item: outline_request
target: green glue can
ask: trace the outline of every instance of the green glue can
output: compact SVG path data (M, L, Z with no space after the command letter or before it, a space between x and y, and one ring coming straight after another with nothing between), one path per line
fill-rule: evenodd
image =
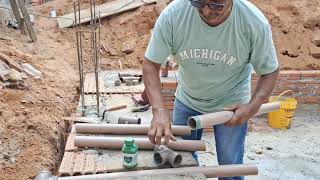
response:
M134 139L131 137L126 137L125 140L124 144L122 148L123 160L123 166L128 169L136 168L138 163L138 148L136 144L134 143Z

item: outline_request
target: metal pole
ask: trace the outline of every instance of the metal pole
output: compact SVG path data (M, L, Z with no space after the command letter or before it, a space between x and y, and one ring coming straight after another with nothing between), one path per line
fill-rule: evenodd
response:
M93 0L94 10L94 51L95 67L95 71L96 85L96 89L97 105L97 112L99 118L100 103L100 99L99 84L99 77L98 60L98 56L97 39L97 28L96 11L96 0Z
M81 89L80 93L81 91L82 108L82 112L86 111L85 110L85 105L84 88L84 71L83 60L82 51L83 53L82 44L82 38L81 23L80 24L81 18L81 12L80 14L81 9L80 5L80 1L78 0L78 14L79 18L78 25L79 33L80 49L80 63L81 67L80 65L81 73Z

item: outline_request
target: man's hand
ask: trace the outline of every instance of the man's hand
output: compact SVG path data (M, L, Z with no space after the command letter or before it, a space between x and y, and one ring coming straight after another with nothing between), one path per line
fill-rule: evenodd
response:
M249 103L247 104L233 105L229 107L224 108L225 111L234 111L234 114L231 120L225 123L224 125L228 127L239 125L243 124L256 114L261 106L261 104L259 105Z
M164 109L153 109L153 118L151 124L151 126L148 133L148 136L151 143L159 145L161 144L161 139L164 134L164 144L167 145L170 139L172 140L176 140L176 139L172 134L171 128L171 124L168 112Z

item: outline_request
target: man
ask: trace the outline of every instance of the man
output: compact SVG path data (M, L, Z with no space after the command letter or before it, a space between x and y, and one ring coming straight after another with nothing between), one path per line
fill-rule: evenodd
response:
M152 106L153 117L149 134L149 138L152 143L160 144L162 135L165 143L174 138L171 132L171 123L168 113L164 108L164 103L161 95L159 75L160 66L170 54L175 55L176 61L179 65L178 78L178 84L173 114L173 125L186 125L188 117L224 110L228 110L236 112L231 120L224 124L214 126L214 131L218 161L220 165L227 164L243 164L244 144L248 120L257 112L264 101L271 93L278 75L278 62L272 38L271 28L266 18L255 6L246 0L175 0L164 9L157 21L145 55L143 70L143 76L149 99ZM255 90L251 96L251 74L253 68L260 77ZM201 139L202 130L192 131L192 136L185 139ZM221 178L222 179L243 179L243 177Z

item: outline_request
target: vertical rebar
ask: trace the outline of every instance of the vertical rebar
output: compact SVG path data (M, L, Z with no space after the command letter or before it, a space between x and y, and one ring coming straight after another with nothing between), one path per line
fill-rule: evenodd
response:
M98 58L97 41L97 26L96 9L96 0L91 0L91 14L93 14L93 17L91 17L92 22L91 27L92 25L92 30L93 42L92 41L93 49L93 56L95 67L95 75L96 87L96 91L97 109L97 114L99 118L100 103L100 99L99 84L99 75L98 62ZM93 13L92 11L93 9Z
M78 14L79 18L78 23L79 34L80 48L80 60L81 78L82 76L81 81L82 86L81 89L82 89L81 98L83 106L82 105L83 111L84 113L85 109L85 105L84 88L84 71L83 60L82 51L83 53L82 44L82 38L81 21L81 12L80 14L81 9L80 5L80 1L78 0Z
M98 31L99 32L98 41L98 46L102 45L101 44L101 22L100 9L99 11L99 22L98 20L99 24ZM98 53L98 69L100 70L101 55L102 54Z
M79 33L82 34L79 31L80 17L79 18L79 25L77 22L76 4L76 3L77 2L73 1L74 15L75 19L74 22L74 26L76 33L77 52L78 63L79 73L79 80L80 90L79 88L82 102L81 100L81 111L83 114L84 110L84 105L83 88L83 72L81 58L80 51L82 51L80 47L81 41L79 38ZM78 3L79 5L79 2Z

